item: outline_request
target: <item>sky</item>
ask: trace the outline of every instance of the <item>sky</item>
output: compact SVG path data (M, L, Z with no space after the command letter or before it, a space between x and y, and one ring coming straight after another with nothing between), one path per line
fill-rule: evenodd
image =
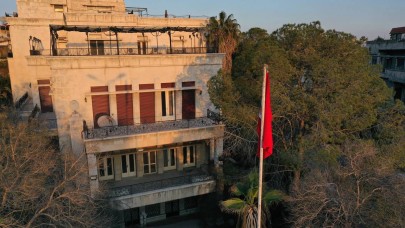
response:
M405 0L389 0L385 1L377 0L187 0L125 0L127 7L143 7L148 8L149 14L156 15L163 15L166 9L168 13L180 16L184 15L201 16L214 16L218 15L220 11L224 11L228 14L233 14L241 26L241 31L246 31L253 27L259 27L271 32L285 24L290 23L308 23L314 21L320 21L324 29L337 29L335 30L351 33L357 37L366 36L371 40L378 37L389 38L389 33L391 28L405 26ZM0 15L4 15L4 12L11 12L16 11L15 0L0 0Z

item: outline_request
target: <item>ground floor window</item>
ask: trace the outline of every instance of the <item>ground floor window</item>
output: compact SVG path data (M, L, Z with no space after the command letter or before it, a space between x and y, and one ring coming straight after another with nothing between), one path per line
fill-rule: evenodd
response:
M161 214L161 210L160 203L156 204L150 205L145 206L145 211L147 218L153 217L157 216Z
M143 155L144 173L147 174L156 173L157 169L156 164L156 151L151 151L149 152L144 152Z
M114 177L114 176L113 157L107 156L103 157L100 157L98 160L98 164L99 178L100 180L104 180L113 179Z

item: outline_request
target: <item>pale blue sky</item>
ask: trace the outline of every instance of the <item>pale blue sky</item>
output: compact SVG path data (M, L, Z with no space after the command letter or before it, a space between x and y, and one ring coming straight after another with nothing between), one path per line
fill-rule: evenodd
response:
M317 20L321 21L323 27L327 29L334 29L351 33L357 36L365 36L372 40L378 36L387 37L389 32L392 27L405 26L405 0L390 0L386 1L376 0L253 0L187 0L126 0L127 6L142 7L147 7L150 14L163 14L166 8L170 14L179 15L187 15L189 14L197 16L201 15L214 16L223 10L228 13L232 13L241 25L243 32L252 27L260 27L266 29L270 32L278 28L287 23L306 23ZM0 15L4 15L4 11L11 12L15 11L15 0L0 0Z

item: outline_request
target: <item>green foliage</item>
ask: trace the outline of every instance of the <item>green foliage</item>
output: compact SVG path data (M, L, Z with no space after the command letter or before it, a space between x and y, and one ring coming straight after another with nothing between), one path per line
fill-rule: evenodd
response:
M325 31L317 21L309 24L287 24L270 34L259 28L254 28L241 35L240 42L234 56L231 80L219 75L213 79L210 88L214 103L221 108L228 131L235 136L226 138L225 148L237 151L235 158L254 164L248 157L254 157L256 150L256 144L250 142L258 140L254 131L261 98L261 86L263 74L263 65L268 64L271 77L271 89L273 116L274 155L270 159L268 171L278 173L272 176L272 184L289 189L291 199L290 203L293 221L296 226L330 226L335 223L339 226L380 225L384 222L391 225L394 220L403 224L404 211L397 209L396 213L384 212L388 220L376 215L386 208L399 208L394 205L396 201L403 202L400 196L389 189L404 183L402 178L396 178L405 167L405 109L402 102L394 102L391 91L380 77L380 69L369 65L370 58L367 49L362 46L365 42L364 38L357 39L350 34L331 30ZM238 143L238 137L246 139L244 144ZM344 215L334 214L342 210L346 211ZM213 91L219 87L221 91Z
M221 202L221 209L226 212L239 215L239 219L238 223L240 227L256 227L257 217L257 206L259 182L258 174L258 170L253 170L248 174L246 178L232 186L230 190L232 196L235 196L239 198L231 198L227 200ZM266 222L266 218L270 216L269 212L268 207L272 204L280 202L285 198L285 194L283 192L276 190L268 190L268 189L265 183L263 183L263 203L264 205L262 213L263 222L261 227L265 227Z
M0 75L0 110L1 110L6 106L10 105L12 102L11 86L9 77L4 77Z

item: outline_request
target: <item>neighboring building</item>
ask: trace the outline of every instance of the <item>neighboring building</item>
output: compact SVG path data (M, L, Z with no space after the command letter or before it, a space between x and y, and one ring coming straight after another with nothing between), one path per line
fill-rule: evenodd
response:
M104 0L17 0L18 17L8 17L13 57L8 59L13 96L20 104L28 97L25 108L30 110L39 107L39 118L47 121L58 137L61 150L86 155L89 169L89 180L93 193L103 184L108 188L111 204L121 212L126 225L155 221L171 216L192 213L197 210L197 201L215 190L215 181L208 171L211 164L218 165L218 157L222 154L224 125L207 117L215 110L210 100L207 88L207 81L218 72L222 64L223 54L208 53L203 34L207 19L160 17L144 17L135 10L126 10L123 0L108 1Z
M382 71L381 77L385 80L387 84L395 90L395 98L401 100L405 103L405 27L399 27L397 28L393 28L390 33L390 40L378 39L371 41L367 42L367 46L369 50L372 57L372 64L381 64L383 68L383 73Z
M3 59L8 57L9 50L10 46L9 25L5 24L0 24L0 59Z

